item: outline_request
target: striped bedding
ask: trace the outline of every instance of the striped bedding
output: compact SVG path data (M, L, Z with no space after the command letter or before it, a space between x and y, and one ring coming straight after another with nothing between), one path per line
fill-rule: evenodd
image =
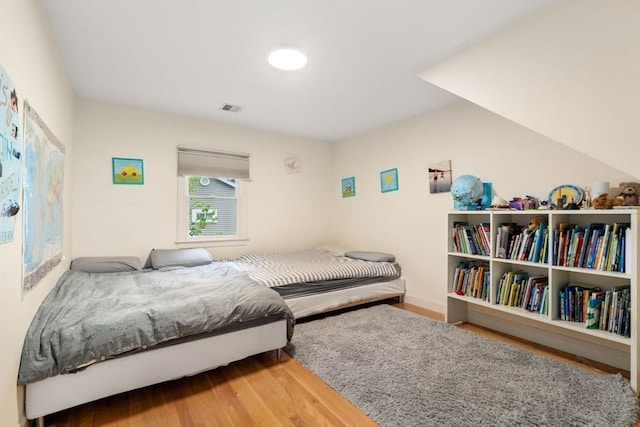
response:
M393 279L399 276L399 267L396 263L364 261L346 257L334 256L326 252L317 250L282 254L270 253L252 253L233 259L225 260L225 262L246 273L253 279L270 287L275 287L298 283L317 282L350 278L371 278L376 277Z

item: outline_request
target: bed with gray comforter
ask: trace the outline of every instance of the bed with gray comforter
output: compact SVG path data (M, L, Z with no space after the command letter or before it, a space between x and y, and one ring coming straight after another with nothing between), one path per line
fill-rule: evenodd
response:
M18 379L18 384L23 385L56 375L75 372L97 362L224 330L232 326L287 319L289 340L293 332L294 318L289 308L278 294L231 266L219 262L206 265L186 268L170 268L112 273L91 273L68 270L61 278L43 302L29 327L24 343Z

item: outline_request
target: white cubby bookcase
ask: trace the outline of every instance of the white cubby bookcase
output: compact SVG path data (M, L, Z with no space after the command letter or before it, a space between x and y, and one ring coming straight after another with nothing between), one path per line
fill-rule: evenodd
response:
M638 237L638 209L614 209L610 210L533 210L523 211L501 210L479 211L453 211L448 213L448 272L446 318L447 323L471 322L591 360L611 365L630 372L630 382L633 389L638 392L640 376L638 360L638 268L639 264ZM608 224L612 226L616 224L628 224L627 232L617 234L624 237L624 272L581 267L554 265L553 247L561 237L554 235L554 230L577 226L585 230L590 224ZM604 291L630 288L630 302L627 316L631 329L621 334L598 329L587 329L585 322L562 320L561 292L566 286L575 284ZM537 262L499 257L497 249L498 241L498 231L504 224L514 224L521 227L529 224L532 218L543 216L548 230L547 257ZM499 303L504 301L499 293L500 283L507 272L524 272L529 276L547 276L546 306L537 311ZM482 264L488 271L485 275L488 285L484 291L468 292L456 291L456 286L461 283L457 268L472 264ZM469 253L471 243L456 246L455 225L468 224L468 230L481 228L476 225L484 225L489 250L486 255ZM615 255L609 257L610 266L614 265ZM482 236L476 243L482 244Z

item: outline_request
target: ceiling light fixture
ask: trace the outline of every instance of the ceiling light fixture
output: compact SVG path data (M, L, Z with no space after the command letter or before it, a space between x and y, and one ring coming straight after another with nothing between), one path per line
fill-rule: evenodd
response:
M289 71L298 70L304 67L307 63L307 55L302 50L289 46L281 46L270 51L268 58L269 64L275 68L282 70Z

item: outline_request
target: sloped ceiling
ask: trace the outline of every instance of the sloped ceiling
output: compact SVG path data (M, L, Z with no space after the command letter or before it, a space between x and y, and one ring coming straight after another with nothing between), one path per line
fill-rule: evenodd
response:
M640 180L640 1L625 1L593 0L589 1L565 1L554 4L520 23L420 73L418 77L574 149L604 162ZM549 159L532 148L532 161L557 161L559 166L570 159Z

